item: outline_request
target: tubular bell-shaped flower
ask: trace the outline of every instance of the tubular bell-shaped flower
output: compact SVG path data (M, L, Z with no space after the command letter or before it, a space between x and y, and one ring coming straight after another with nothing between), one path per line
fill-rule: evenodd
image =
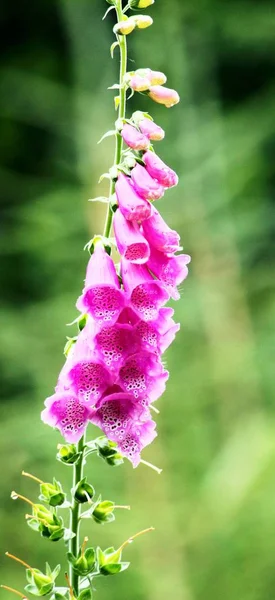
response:
M88 264L84 288L82 294L78 300L76 306L80 311L89 313L94 319L100 323L114 323L124 305L124 296L120 289L120 285L113 261L102 246L101 244L96 244L93 255L91 257Z
M116 194L119 207L125 219L132 221L142 221L148 218L151 214L151 207L150 203L146 200L141 198L136 192L130 178L120 172L115 187Z
M148 267L153 274L161 281L173 299L178 300L180 296L177 288L184 280L188 274L188 269L187 265L189 264L191 259L189 255L182 254L170 257L167 256L163 253L156 250L151 250L150 258L148 262Z
M144 199L156 200L163 196L164 192L164 188L154 179L151 176L148 172L145 167L137 163L131 172L131 178L134 188L138 195Z
M143 233L145 237L151 246L160 251L168 255L173 254L178 251L182 249L179 244L180 242L180 237L178 233L170 228L155 207L152 207L152 213L150 217L142 223L142 227Z
M179 95L176 90L170 89L161 85L153 85L149 87L148 96L157 103L165 105L168 108L172 107L180 101Z
M43 422L53 427L57 427L60 430L66 441L73 443L78 442L82 436L92 415L92 411L88 407L81 404L77 396L69 392L59 392L46 399L45 404L46 408L42 412L41 417Z
M161 160L158 155L151 151L147 151L143 156L142 160L145 164L148 173L162 185L166 188L169 188L177 185L178 181L178 177L176 173Z
M155 280L144 265L134 265L123 259L121 261L121 273L125 291L129 298L130 307L137 313L140 318L146 321L156 319L160 308L166 303L169 297L169 294L163 285L159 281Z
M142 134L140 131L130 124L127 123L122 126L121 135L125 143L131 148L138 151L147 149L149 145L149 141L147 136Z
M150 250L148 242L142 234L137 223L126 220L119 208L114 215L114 229L118 250L121 255L131 262L137 264L141 264L146 263L150 255Z

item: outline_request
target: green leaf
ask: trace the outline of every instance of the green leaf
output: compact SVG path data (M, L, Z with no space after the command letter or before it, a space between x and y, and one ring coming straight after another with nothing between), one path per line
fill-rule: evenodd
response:
M84 588L80 593L77 598L77 600L92 600L92 596L91 589L89 588Z
M103 196L98 196L100 197L96 197L88 200L90 202L99 202L104 203L106 203L104 204L109 203L109 199L108 198Z
M99 144L105 139L108 137L109 137L113 136L117 134L117 131L115 130L110 130L106 132L100 139L97 143L98 144Z
M110 50L111 57L113 60L114 55L114 51L117 46L119 46L119 42L117 41L116 41L111 45Z

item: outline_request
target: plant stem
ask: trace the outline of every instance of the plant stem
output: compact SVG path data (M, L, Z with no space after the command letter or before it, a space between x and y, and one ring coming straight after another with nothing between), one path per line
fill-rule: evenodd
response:
M69 541L69 551L75 556L77 556L79 549L79 525L80 509L80 505L74 497L71 512L71 516L70 529L76 535ZM80 440L77 447L77 451L80 455L79 460L73 466L73 490L82 478L83 468L85 437L84 435ZM79 594L78 583L79 576L73 571L71 563L69 566L70 580L71 585L75 592L76 596Z
M126 112L126 89L124 85L124 78L127 68L127 49L126 36L119 35L118 39L120 51L120 76L119 81L120 85L119 98L119 107L118 118L124 120ZM69 550L75 557L79 553L79 530L80 504L73 498L70 527L75 536L69 541ZM79 460L73 467L73 489L83 477L84 455L84 451L85 441L84 436L79 441L77 450L80 454ZM111 206L111 198L115 191L115 182L112 180L110 184L109 203L103 235L108 238L110 235L113 218L113 212ZM123 142L122 136L117 131L116 136L116 141L114 163L116 167L121 161ZM79 576L75 573L70 564L69 568L70 578L70 583L77 597L79 593ZM116 7L117 21L123 20L122 0L117 0Z
M125 118L126 110L126 89L124 85L124 79L127 69L127 47L126 36L118 35L118 39L120 51L120 75L119 82L120 86L119 95L119 111L118 116L119 120ZM104 236L108 238L112 227L113 214L111 206L111 198L115 191L115 182L112 180L110 184L109 201L108 211L107 212L104 230ZM123 143L122 137L117 131L116 138L116 144L115 151L114 166L120 165ZM116 8L117 20L119 23L123 18L122 0L117 0Z

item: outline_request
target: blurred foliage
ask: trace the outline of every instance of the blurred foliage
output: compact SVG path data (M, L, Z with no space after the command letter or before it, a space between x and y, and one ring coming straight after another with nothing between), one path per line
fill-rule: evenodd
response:
M132 569L115 578L102 581L96 597L100 600L126 598L131 588L131 600L163 600L171 594L178 600L272 600L275 586L275 466L274 340L274 260L275 36L275 16L271 0L254 1L182 0L157 0L150 11L155 27L129 37L129 67L150 67L167 72L169 85L178 89L183 101L170 112L135 94L129 108L149 110L166 132L166 141L157 147L161 157L180 173L180 185L157 204L170 225L180 230L186 251L192 255L192 265L181 301L174 305L183 329L165 358L172 375L165 396L159 401L158 439L143 457L165 469L161 477L142 466L135 471L128 465L114 470L93 457L87 469L96 489L120 504L131 504L132 512L120 512L115 523L104 528L88 523L85 531L93 544L117 545L140 529L154 524L157 530L125 551L125 560L132 560ZM111 61L108 50L112 41L112 14L102 23L101 18L107 6L104 0L43 0L33 2L6 2L1 11L1 132L0 143L2 192L1 247L4 263L1 272L1 423L1 582L23 589L24 571L2 555L7 549L41 569L48 558L53 567L62 552L61 544L51 545L25 526L23 505L9 500L12 488L36 498L36 483L20 478L23 467L46 481L54 473L69 489L71 469L53 461L59 434L39 423L39 414L45 397L51 394L62 362L62 346L72 329L65 326L76 317L75 300L81 289L88 255L81 250L92 234L102 228L105 206L89 204L86 199L104 194L106 184L97 185L99 176L112 162L113 141L108 139L98 146L97 141L114 122L113 95L106 87L117 81L118 57Z

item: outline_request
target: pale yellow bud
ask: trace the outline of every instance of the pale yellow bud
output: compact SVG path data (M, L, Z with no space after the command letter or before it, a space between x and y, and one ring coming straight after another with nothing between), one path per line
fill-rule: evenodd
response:
M127 35L129 34L135 29L136 25L134 18L130 17L130 18L120 21L114 26L113 30L115 34L123 35Z
M153 20L150 16L146 15L138 15L134 17L132 17L134 20L137 28L140 29L144 29L152 25L153 24Z

